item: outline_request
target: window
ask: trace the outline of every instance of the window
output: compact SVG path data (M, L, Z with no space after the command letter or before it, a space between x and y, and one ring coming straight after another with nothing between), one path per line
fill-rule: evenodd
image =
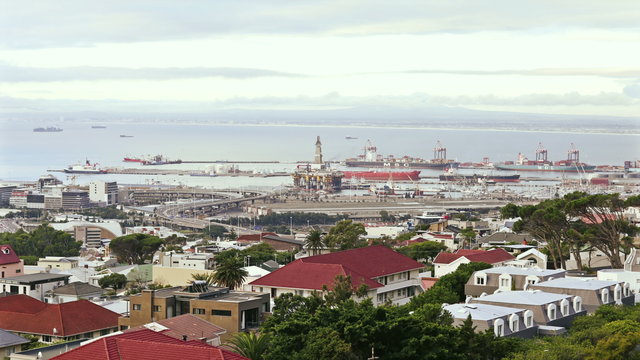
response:
M516 314L512 314L509 318L509 325L511 332L518 332L519 330L519 316Z
M575 312L577 313L582 311L582 300L580 296L576 296L573 300L573 307Z
M20 269L16 269L16 273L21 273L21 270Z
M547 307L547 315L550 321L556 319L556 305L554 304L549 304Z
M526 310L524 314L524 319L525 325L528 329L529 328L533 326L533 312L530 310Z
M141 304L133 304L133 310L141 310Z
M494 332L496 336L501 337L499 336L504 336L504 321L501 319L496 319L494 323Z
M601 300L603 304L605 304L609 302L609 290L605 288L601 290Z
M205 309L199 308L193 308L192 311L193 314L196 315L204 315L205 313Z
M295 290L295 294L299 296L304 296L304 290Z
M110 330L109 332L109 329L104 329L100 331L100 335L103 336L109 334Z
M157 305L154 305L153 308L153 312L160 312L161 310L161 306Z
M42 342L46 342L48 343L52 341L52 337L48 335L43 335L42 338Z
M89 339L93 337L93 332L86 332L88 333L84 333L82 336L82 338L84 338Z
M630 285L627 281L624 285L624 296L630 296Z
M512 290L511 288L512 280L511 275L504 273L500 275L499 280L499 289L502 290L508 291Z
M229 310L214 310L216 309L212 310L212 315L219 316L231 316L232 314L233 313Z
M565 316L569 315L569 303L567 299L563 299L560 304L560 310L562 315Z
M486 285L487 281L487 274L483 272L477 272L475 276L475 285Z

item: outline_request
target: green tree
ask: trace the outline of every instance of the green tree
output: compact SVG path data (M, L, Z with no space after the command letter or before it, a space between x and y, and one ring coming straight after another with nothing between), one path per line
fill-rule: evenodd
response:
M0 243L5 244L9 244L19 256L35 256L39 258L47 256L60 256L65 257L74 256L78 256L82 243L75 240L72 236L65 232L56 230L44 223L30 233L20 230L15 233L0 233Z
M340 335L336 330L326 327L322 327L311 330L304 347L299 354L299 359L304 360L356 360L359 358L352 352L351 345L342 339Z
M214 239L219 238L217 237L223 238L228 231L224 226L218 225L211 225L203 229L203 235L211 238Z
M240 332L232 336L225 345L237 353L252 360L263 360L265 354L268 350L270 341L268 335L262 334L258 334L255 332Z
M390 215L387 210L382 210L379 212L381 219L381 221L384 222L395 222L396 219L395 216Z
M127 278L124 274L114 273L109 275L108 275L99 279L98 283L100 287L105 288L109 287L115 289L121 289L125 286L127 282Z
M333 249L342 250L357 248L366 246L367 242L360 236L367 234L363 224L359 223L355 223L351 220L342 220L332 227L327 235L326 235L324 240L327 246Z
M213 281L217 284L221 286L227 287L232 290L241 286L248 275L248 272L243 267L242 261L238 258L228 258L216 267L216 271L213 276Z
M158 237L145 234L130 234L112 240L109 245L111 252L116 255L118 261L130 264L142 264L151 259L154 253L159 250L164 243L164 241Z
M39 259L37 256L27 255L29 256L20 256L20 260L21 258L24 262L24 265L37 265L37 263Z
M512 203L508 203L508 204L501 208L500 211L500 215L501 219L511 219L519 217L520 215L519 216L520 207Z
M326 303L330 306L335 305L341 302L351 299L354 294L360 298L366 296L368 289L367 285L363 283L359 287L355 288L352 282L350 274L346 276L342 275L337 275L331 287L324 285L322 290L326 292L324 298Z
M476 233L471 227L468 227L460 231L460 235L462 236L463 240L463 248L465 248L467 244L470 247L472 243L476 238L477 234Z
M311 251L313 255L317 255L322 248L324 248L324 244L322 238L322 231L317 229L312 229L309 233L306 238L305 243L305 247Z
M416 260L425 259L432 259L436 257L438 253L448 250L447 249L446 245L433 241L424 241L419 243L414 243L404 247L399 248L398 251L403 254Z

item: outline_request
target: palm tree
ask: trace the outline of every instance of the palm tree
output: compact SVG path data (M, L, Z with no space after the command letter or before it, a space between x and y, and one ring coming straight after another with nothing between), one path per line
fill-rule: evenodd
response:
M322 233L319 229L314 229L310 231L310 232L307 236L305 241L305 245L308 249L313 251L313 255L317 255L319 251L323 248L324 248L324 244L322 240Z
M221 286L227 287L232 290L241 286L248 275L248 272L244 269L242 261L239 258L235 257L227 259L220 263L212 277L213 282Z
M191 274L192 279L191 281L192 285L195 281L205 281L206 286L209 286L214 283L213 276L213 274L209 273L194 273L196 274Z
M269 338L266 334L258 335L254 332L241 332L236 334L228 340L227 346L237 353L252 360L262 360L269 346Z

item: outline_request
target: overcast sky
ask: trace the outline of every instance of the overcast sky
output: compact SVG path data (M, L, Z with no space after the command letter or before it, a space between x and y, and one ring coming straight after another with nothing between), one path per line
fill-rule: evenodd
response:
M442 0L391 1L357 0L317 1L216 1L158 0L114 1L58 0L54 1L0 0L0 105L5 111L22 110L40 103L41 111L58 102L82 108L83 104L104 104L103 110L109 110L113 101L150 107L146 110L162 111L162 104L178 103L221 108L333 108L372 104L409 107L458 106L474 109L542 113L640 116L640 1L539 0L529 1L497 0L474 1Z

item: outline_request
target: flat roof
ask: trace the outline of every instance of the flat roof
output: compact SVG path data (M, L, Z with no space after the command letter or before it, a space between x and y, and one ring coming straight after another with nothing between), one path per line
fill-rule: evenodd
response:
M19 276L7 277L3 279L0 279L0 282L11 283L15 284L20 283L44 282L48 281L52 281L62 279L67 279L72 275L65 274L41 273L35 274L21 275Z
M544 281L536 284L533 286L539 287L562 288L569 289L592 290L596 290L613 286L620 282L612 281L600 280L593 278L588 279L576 278L559 278L554 280Z
M564 274L567 270L557 269L541 269L536 267L530 268L523 268L512 266L502 266L500 267L489 268L481 271L492 274L498 274L507 273L513 275L523 275L546 276L551 276L555 275Z
M529 305L544 305L553 302L571 298L571 296L562 294L549 293L538 290L533 291L507 291L475 298L474 301L484 302L482 301Z
M513 308L479 303L471 303L469 304L453 304L444 306L443 308L451 313L454 318L459 319L465 319L470 315L473 320L489 320L524 311L524 309Z

